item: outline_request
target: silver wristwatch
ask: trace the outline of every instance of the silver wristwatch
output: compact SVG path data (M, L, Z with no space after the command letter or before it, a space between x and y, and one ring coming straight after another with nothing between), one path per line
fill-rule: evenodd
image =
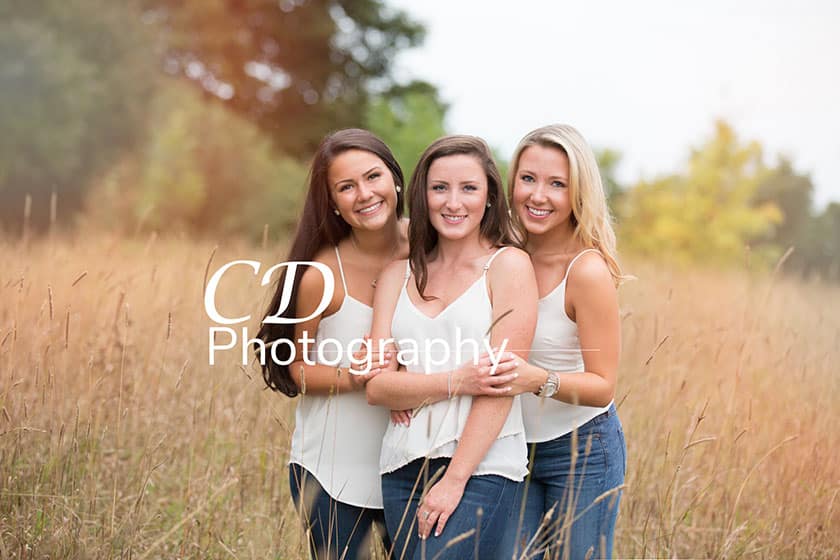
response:
M550 398L554 395L557 390L559 383L559 378L557 374L552 372L548 372L548 376L546 381L540 388L536 396L543 398Z

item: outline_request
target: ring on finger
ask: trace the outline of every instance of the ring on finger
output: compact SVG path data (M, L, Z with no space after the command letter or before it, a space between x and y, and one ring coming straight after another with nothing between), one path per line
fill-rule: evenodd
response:
M423 514L424 515L423 519L426 520L430 517L431 513L430 511L424 511Z

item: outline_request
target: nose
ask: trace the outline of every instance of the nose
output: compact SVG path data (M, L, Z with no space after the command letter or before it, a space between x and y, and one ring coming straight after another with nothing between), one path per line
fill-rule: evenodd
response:
M373 196L373 190L370 185L365 181L363 180L358 183L357 191L357 195L360 200L365 201Z
M530 201L535 204L540 204L544 203L547 199L545 191L545 186L541 183L537 183L533 188L529 197Z
M451 189L447 197L446 202L446 206L448 210L455 210L460 209L461 206L459 194L457 189Z

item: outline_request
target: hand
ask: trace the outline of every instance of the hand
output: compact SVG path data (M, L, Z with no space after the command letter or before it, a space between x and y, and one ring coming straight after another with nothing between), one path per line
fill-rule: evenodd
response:
M426 539L435 527L435 537L442 533L448 520L460 502L467 481L458 481L444 475L442 479L435 483L421 501L417 511L418 525L418 534L421 539Z
M373 370L366 374L354 374L342 369L343 374L349 375L349 383L353 391L364 391L367 382L381 372L379 369Z
M412 410L391 410L390 413L391 420L394 424L401 425L409 426L411 421L412 415Z
M368 344L362 346L361 348L353 353L351 359L351 367L357 371L363 371L367 370L370 373L380 373L380 371L396 370L397 363L394 358L393 345L389 345L385 347L385 352L381 353L371 344L369 335L367 333L363 338ZM380 354L382 354L382 360L383 364L380 365ZM370 346L370 352L368 352L368 345Z
M452 374L452 395L461 395L512 396L511 388L504 386L516 380L519 375L517 370L524 361L511 352L505 352L499 359L499 363L493 376L491 374L492 362L488 354L480 355L477 366L471 360L464 364Z
M544 369L529 363L514 353L515 360L520 364L517 368L518 376L510 381L505 385L497 387L500 389L507 389L506 396L513 396L525 393L536 393L546 381L548 373Z

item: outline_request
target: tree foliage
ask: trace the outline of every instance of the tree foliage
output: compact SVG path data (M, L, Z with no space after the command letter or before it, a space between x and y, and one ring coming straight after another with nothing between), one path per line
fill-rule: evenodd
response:
M394 51L419 43L424 29L401 12L386 8L382 0L208 0L201 2L183 2L179 0L143 0L152 20L165 31L168 48L164 66L170 73L187 77L211 97L222 102L266 131L281 151L302 159L311 154L324 134L331 130L362 125L370 91L385 91L391 84L390 69Z
M130 232L139 228L179 230L188 232L222 234L243 233L256 238L267 224L272 232L288 232L295 226L306 185L306 169L302 164L275 151L270 141L256 125L218 104L206 104L195 91L182 85L171 84L160 92L153 105L148 138L137 150L129 154L98 182L88 198L88 218L111 228L121 228Z
M140 24L139 14L130 2L117 4L103 0L80 0L70 3L59 0L32 2L15 0L0 4L0 82L4 94L0 109L0 220L7 229L20 224L26 194L32 195L32 221L35 226L46 223L51 191L59 193L60 217L67 218L79 204L87 182L138 141L142 135L145 111L157 72L154 62L142 49L149 42Z
M368 107L365 119L365 126L384 140L389 146L402 167L407 182L424 149L434 140L446 134L444 123L447 107L439 98L435 87L425 82L414 82L406 86L397 86L384 93L373 98Z
M732 129L726 123L718 122L713 137L702 146L692 151L686 171L640 183L627 193L621 205L620 239L624 247L644 255L663 256L681 261L731 262L742 258L745 247L761 237L782 220L782 213L773 202L755 203L755 194L766 173L762 161L761 148L756 142L741 144Z

